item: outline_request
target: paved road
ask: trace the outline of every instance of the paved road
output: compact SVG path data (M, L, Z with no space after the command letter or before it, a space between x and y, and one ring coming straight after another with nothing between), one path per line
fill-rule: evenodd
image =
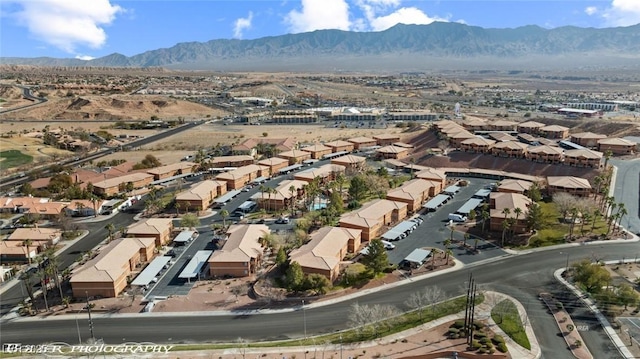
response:
M569 352L559 352L558 348L566 347L555 322L537 296L541 291L549 291L561 297L565 290L556 283L553 277L553 270L566 264L567 253L574 259L590 257L594 251L607 252L604 260L619 258L626 253L635 252L640 249L637 243L605 245L587 245L568 248L561 251L552 250L505 258L489 264L469 266L462 270L423 280L414 280L388 290L371 293L346 302L307 308L305 313L308 334L319 334L347 328L350 303L371 304L391 304L406 310L404 302L409 295L429 285L439 285L449 296L462 295L469 272L473 272L476 282L484 288L500 291L512 296L522 302L530 313L530 321L542 345L544 357L549 359L572 358ZM109 343L118 343L128 341L152 341L158 343L175 343L233 341L239 336L249 340L268 340L300 337L303 329L303 314L299 310L263 315L254 315L238 312L225 314L167 315L152 313L134 317L113 317L94 315L95 335ZM51 319L47 320L31 319L3 323L2 342L40 343L47 341L62 341L72 343L77 341L76 321L72 319ZM582 333L586 344L597 358L617 358L616 353L610 350L610 342L595 325L590 313L580 311L579 307L574 306L580 316L579 325L586 323L593 325L593 329ZM85 339L89 334L86 320L81 320L81 334Z
M629 215L622 219L622 225L634 233L640 233L640 160L626 161L611 159L610 163L617 167L617 174L614 192L614 196L617 202L624 202Z
M108 232L105 228L107 223L113 223L116 228L125 227L134 222L133 218L134 214L126 213L118 213L107 221L79 223L80 228L88 230L89 234L68 248L58 256L60 263L59 269L63 270L67 268L86 252L93 249L108 236ZM26 296L22 283L19 283L9 288L2 294L0 308L0 315L4 315L21 302ZM141 202L136 206L144 206Z

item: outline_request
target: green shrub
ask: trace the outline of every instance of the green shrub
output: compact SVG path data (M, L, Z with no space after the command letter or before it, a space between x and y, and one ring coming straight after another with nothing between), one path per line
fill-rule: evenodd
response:
M490 354L494 354L496 352L495 348L490 348L488 352Z
M449 333L457 334L459 333L459 329L458 329L454 327L450 328L448 330Z
M505 341L504 339L501 335L497 334L493 336L492 340L495 344L504 343L505 343Z
M478 351L478 353L483 354L487 353L488 351L484 348L479 348Z
M453 327L460 329L464 327L464 321L462 320L457 320L452 324L452 328Z
M497 346L498 351L503 352L501 353L505 353L509 350L508 349L505 343L503 341L502 343L498 343Z
M479 339L479 342L484 345L490 344L490 339L486 337L484 337Z
M473 324L473 325L476 331L477 330L478 330L484 327L484 324L482 322L478 321L474 321Z
M476 350L482 347L482 345L479 341L475 340L473 340L471 346L474 350Z
M485 338L487 337L486 333L482 332L474 332L474 338L479 339Z

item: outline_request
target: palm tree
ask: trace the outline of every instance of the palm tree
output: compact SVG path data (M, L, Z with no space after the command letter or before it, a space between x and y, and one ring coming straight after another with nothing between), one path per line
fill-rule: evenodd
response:
M501 246L504 247L505 237L507 229L509 229L510 225L508 220L506 218L502 223L502 230L503 228L502 235Z
M20 277L30 299L30 303L34 304L34 308L37 312L39 310L38 309L35 305L35 297L34 297L32 281L33 276L31 271L28 270L24 272L23 273Z
M268 188L264 185L262 183L259 187L259 190L261 194L261 205L263 209L265 209L265 205L264 196L266 192L266 188Z
M594 184L596 188L594 192L594 201L597 197L597 196L600 192L601 187L603 182L603 178L599 175L594 178Z
M297 197L296 194L297 191L295 186L291 185L289 188L289 191L291 195L290 201L291 207L291 217L295 216L294 215L294 209L296 198Z
M223 227L226 228L226 219L229 215L229 214L228 210L224 209L222 209L219 214L221 217L223 221Z
M592 233L594 231L595 227L597 221L601 215L601 214L600 210L596 208L593 212L592 222L592 226L591 231Z
M54 248L50 248L45 251L45 256L48 260L48 268L54 279L54 282L59 292L60 298L64 297L62 290L62 287L60 277L59 267L60 263L58 258L55 254Z
M179 216L180 215L179 211L181 207L181 206L180 202L175 202L174 206L176 210L176 214Z
M604 153L605 162L604 165L605 170L607 169L608 165L608 163L613 154L611 150L606 150Z
M106 230L108 231L109 241L110 242L114 240L115 225L112 223L108 223L105 227Z
M467 233L464 234L464 240L463 245L466 249L467 243L467 242L470 238L470 235Z
M443 241L443 245L445 249L445 251L448 250L452 243L452 240L450 239L446 239Z
M482 231L484 234L485 230L486 222L491 219L490 214L490 212L484 209L481 211L482 225Z
M451 249L447 249L446 251L446 255L447 265L449 264L449 260L452 256L453 258L453 251Z
M523 210L521 208L517 207L514 210L515 218L514 227L518 226L517 225L518 220L519 216L523 213Z
M622 224L622 219L625 215L629 214L628 213L627 209L623 207L622 209L618 211L619 219L619 223Z
M31 249L32 241L31 239L25 239L22 243L22 245L26 247L27 253L28 264L30 265L32 262L31 258L31 254L30 249Z

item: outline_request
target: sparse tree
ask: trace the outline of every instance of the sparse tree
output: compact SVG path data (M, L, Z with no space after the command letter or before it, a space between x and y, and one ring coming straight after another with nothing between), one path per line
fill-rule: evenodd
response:
M418 311L420 320L422 320L422 315L425 307L430 306L432 309L434 305L446 298L445 294L439 287L435 286L430 286L421 291L412 293L405 303L409 308L413 309Z
M560 192L554 194L552 198L553 202L557 207L562 216L565 220L571 208L575 207L576 203L576 198L572 195L568 193L564 192Z
M181 219L180 223L182 227L186 227L192 229L200 225L200 220L196 214L186 213L188 214L183 215Z
M368 268L375 274L382 273L388 265L388 259L386 251L382 242L378 239L374 239L369 242L367 253L362 257L362 263Z
M226 219L229 215L229 214L228 210L224 209L222 209L219 213L219 214L223 221L223 227L226 228Z

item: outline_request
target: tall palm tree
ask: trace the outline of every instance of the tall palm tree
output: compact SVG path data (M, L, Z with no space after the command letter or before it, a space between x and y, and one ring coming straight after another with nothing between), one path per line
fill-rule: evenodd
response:
M44 254L48 261L48 268L54 280L54 282L59 292L60 298L64 298L60 276L59 267L60 264L59 259L55 254L54 248L48 248Z
M290 201L291 209L291 217L295 216L294 215L294 208L296 200L296 197L297 191L295 186L291 185L289 188L289 191L291 195Z
M448 265L450 261L450 258L453 257L453 251L451 249L447 249L446 252L446 257L447 263L446 261L447 265Z
M603 182L603 180L602 176L598 175L599 176L594 177L594 183L596 188L594 192L594 200L595 200L600 192L601 187Z
M592 222L592 226L591 231L592 233L594 231L595 227L597 221L601 215L601 214L600 210L596 208L593 212Z
M619 219L620 226L622 223L622 219L626 214L627 216L628 212L626 208L622 208L622 209L618 211Z
M484 234L485 230L486 222L491 219L490 212L487 210L483 209L481 212L482 224L482 231Z
M26 251L28 252L26 254L28 261L29 266L32 262L30 248L31 250L32 240L30 239L26 239L22 241L22 245L26 247Z
M501 246L504 247L505 237L507 229L509 229L510 225L508 220L506 219L502 221L502 226L503 232L502 230Z
M515 218L514 227L517 227L517 224L519 216L523 213L523 210L521 208L517 207L514 210Z

